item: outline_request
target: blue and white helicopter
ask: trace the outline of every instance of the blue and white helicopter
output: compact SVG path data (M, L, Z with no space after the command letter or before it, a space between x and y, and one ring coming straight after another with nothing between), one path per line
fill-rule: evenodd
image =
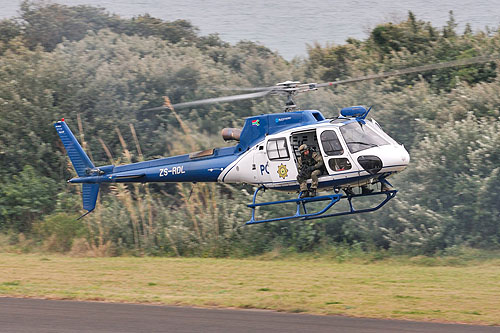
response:
M316 90L321 87L423 71L433 69L491 61L491 58L477 57L464 61L435 64L432 68L424 66L393 72L367 76L335 82L302 84L294 81L286 81L271 87L251 88L256 92L171 105L167 98L163 106L146 110L161 110L263 97L269 95L285 95L287 99L284 112L258 115L247 118L242 129L226 128L221 131L224 139L238 142L235 146L205 150L188 154L117 166L111 165L95 167L63 119L54 124L78 176L67 182L82 184L83 207L87 212L82 217L94 210L100 186L104 183L134 183L163 182L167 183L196 182L244 183L256 186L252 203L248 205L252 210L249 224L295 219L315 219L374 211L382 207L397 194L397 190L393 189L387 178L405 169L409 163L410 157L406 149L385 133L375 120L366 120L371 108L360 106L342 108L338 117L327 120L319 110L297 110L293 97L300 93ZM318 191L326 193L318 196L301 198L301 196L286 200L267 202L256 202L259 191L269 189L298 193L299 185L297 180L299 149L301 144L306 144L322 156L325 166L319 181ZM256 208L287 203L297 204L294 213L285 216L262 219L256 218ZM356 198L382 195L382 201L370 208L356 209L352 203ZM348 208L342 211L329 212L330 208L342 200L348 201ZM325 207L318 209L308 209L308 203L323 202Z

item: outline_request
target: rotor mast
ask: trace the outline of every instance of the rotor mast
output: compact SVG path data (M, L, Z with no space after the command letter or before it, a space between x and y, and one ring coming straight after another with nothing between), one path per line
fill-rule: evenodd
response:
M275 89L271 90L271 95L285 95L287 99L285 105L284 112L289 112L294 111L297 107L294 100L294 96L300 93L310 91L317 90L316 83L312 83L302 84L298 81L285 81L280 83L276 84Z

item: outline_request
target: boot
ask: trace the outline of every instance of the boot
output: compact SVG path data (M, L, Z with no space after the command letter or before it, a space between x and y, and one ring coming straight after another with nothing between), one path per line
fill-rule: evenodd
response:
M299 197L300 198L306 198L310 196L310 194L308 190L304 190L306 191L302 191Z
M348 187L350 188L347 188L343 189L346 195L349 196L353 196L354 194L353 190L351 189L353 188Z
M311 188L309 191L309 196L311 197L315 197L316 195L316 190L315 188Z
M381 192L384 192L389 191L394 189L391 185L384 183L380 183L382 184L381 188Z
M373 192L373 189L370 189L366 186L368 185L365 185L361 186L362 195L363 194L369 194Z

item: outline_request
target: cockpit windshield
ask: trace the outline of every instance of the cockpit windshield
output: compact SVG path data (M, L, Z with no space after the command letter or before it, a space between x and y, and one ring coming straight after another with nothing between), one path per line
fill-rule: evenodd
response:
M340 127L341 132L351 153L355 153L360 151L374 147L391 144L383 138L365 124L364 125L356 121L350 123Z

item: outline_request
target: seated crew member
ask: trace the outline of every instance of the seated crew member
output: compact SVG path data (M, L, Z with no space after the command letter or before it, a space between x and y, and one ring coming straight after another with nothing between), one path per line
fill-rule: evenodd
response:
M298 159L298 172L297 181L299 182L301 194L300 198L308 197L312 197L316 196L316 191L318 187L318 176L321 175L324 164L323 160L320 154L314 151L311 152L311 150L306 144L302 144L299 148L300 156ZM309 178L312 180L311 187L308 191L307 182Z

